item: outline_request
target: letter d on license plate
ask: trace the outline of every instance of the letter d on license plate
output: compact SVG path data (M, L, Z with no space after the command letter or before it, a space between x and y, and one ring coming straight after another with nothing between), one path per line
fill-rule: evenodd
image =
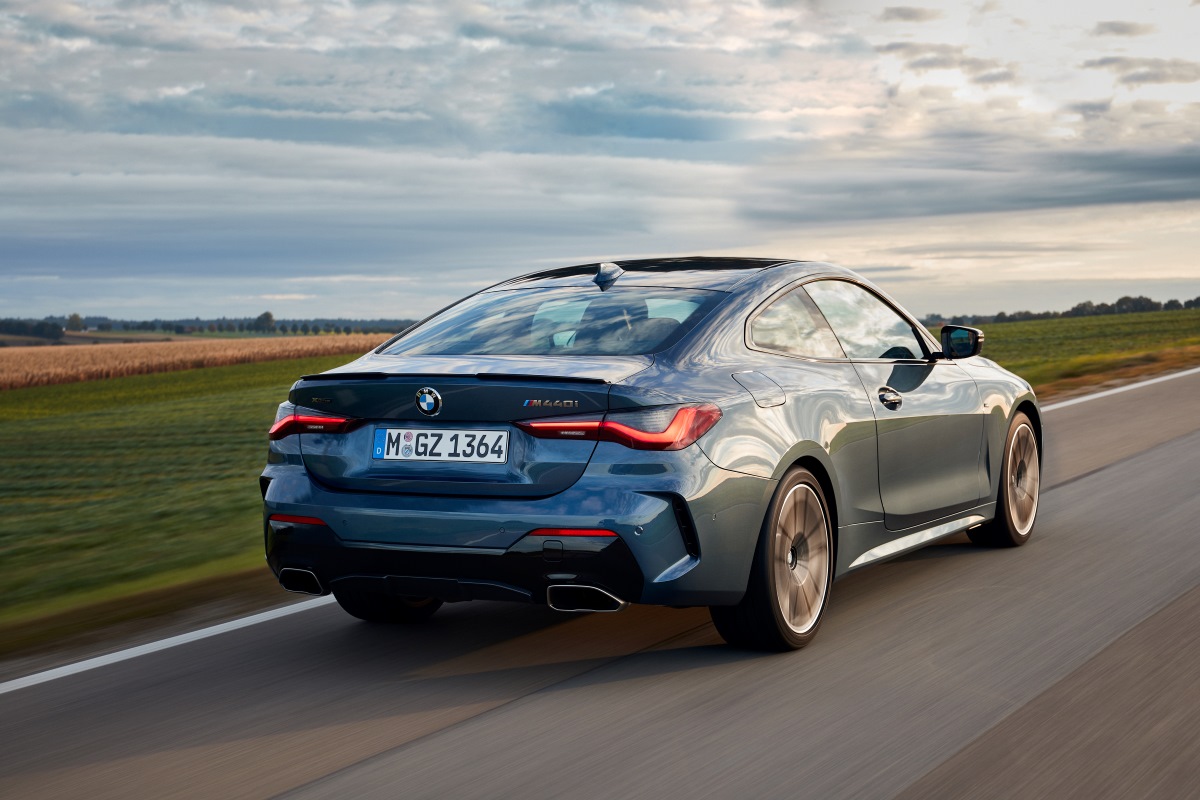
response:
M473 463L507 463L509 432L501 430L380 428L375 430L372 458L382 460L460 462Z

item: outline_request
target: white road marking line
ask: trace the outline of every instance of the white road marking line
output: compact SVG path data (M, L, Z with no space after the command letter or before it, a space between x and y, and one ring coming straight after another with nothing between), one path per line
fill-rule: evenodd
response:
M1042 407L1042 411L1051 411L1141 388L1147 386L1191 375L1200 374L1200 367L1190 369L1122 386L1096 393L1055 403Z
M165 639L126 649L5 682L0 684L0 694L3 694L145 655L305 611L332 603L335 599L331 595L320 597L245 617Z
M127 649L24 677L0 683L0 695L14 691L174 647L326 605L334 601L333 596L325 596L223 623L217 625ZM1199 367L1044 406L1042 411L1051 411L1186 376L1200 374Z

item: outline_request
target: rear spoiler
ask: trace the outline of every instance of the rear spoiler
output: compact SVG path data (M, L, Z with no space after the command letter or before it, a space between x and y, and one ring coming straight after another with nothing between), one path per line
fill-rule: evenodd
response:
M338 380L342 379L351 380L381 380L390 377L388 373L376 372L361 372L359 373L347 372L345 373L325 373L301 376L298 380L305 381L315 381Z
M385 380L391 378L422 379L474 378L480 380L506 381L511 380L552 382L565 382L599 384L608 384L609 381L599 378L546 375L533 375L510 373L444 374L430 373L337 372L336 372L301 376L300 381L365 380Z

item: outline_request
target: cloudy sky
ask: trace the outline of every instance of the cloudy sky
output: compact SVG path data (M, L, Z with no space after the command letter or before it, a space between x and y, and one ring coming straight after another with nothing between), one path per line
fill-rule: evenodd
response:
M367 0L332 2L285 0L0 0L0 317L82 312L128 318L238 315L416 317L476 287L540 267L627 257L715 253L832 260L864 271L920 314L1059 308L1136 292L1162 299L1200 296L1200 0L1148 2L981 0L896 6L858 0L752 1Z

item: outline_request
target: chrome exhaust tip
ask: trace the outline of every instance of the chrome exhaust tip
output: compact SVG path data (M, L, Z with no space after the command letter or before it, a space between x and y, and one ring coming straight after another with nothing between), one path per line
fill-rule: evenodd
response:
M292 568L284 568L279 571L278 579L281 586L289 592L320 596L326 593L315 574L308 570Z
M554 610L568 612L614 612L623 610L629 603L597 587L581 585L552 585L547 588L546 598L548 605Z

